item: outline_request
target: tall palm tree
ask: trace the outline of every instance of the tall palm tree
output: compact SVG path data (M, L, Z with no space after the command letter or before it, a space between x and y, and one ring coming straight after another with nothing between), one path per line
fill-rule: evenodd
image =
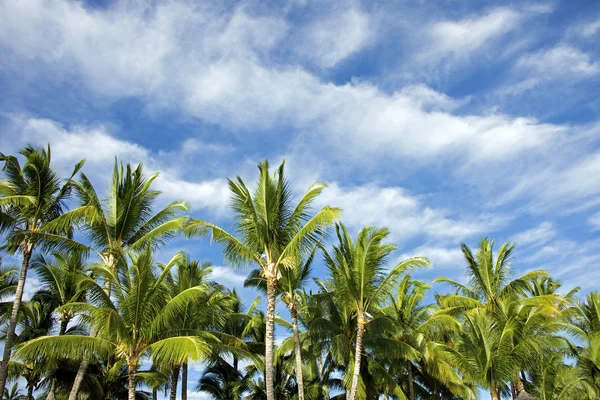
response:
M210 354L211 342L217 343L218 339L211 335L191 336L171 327L175 326L176 319L187 305L200 297L204 292L203 288L193 287L183 291L174 297L170 296L168 288L164 281L170 269L180 257L179 253L166 266L158 268L153 262L150 252L146 251L137 255L132 255L132 262L125 272L115 275L105 266L97 267L109 280L113 296L108 296L103 287L93 279L88 278L88 292L95 303L76 303L63 307L80 310L88 314L93 326L98 332L97 336L72 335L58 336L45 336L25 343L16 353L16 357L26 358L42 355L51 358L80 358L84 354L96 354L102 357L116 357L126 363L128 368L128 400L134 400L136 395L137 371L141 357L150 354L155 362L173 365L182 362L188 358L199 359ZM158 269L159 275L154 273Z
M4 393L9 362L14 341L18 315L21 305L29 263L35 248L40 245L48 247L76 247L76 243L69 239L72 230L72 226L64 226L60 229L49 229L49 225L62 214L65 206L64 202L69 196L72 183L71 178L83 167L83 160L76 164L70 178L63 185L51 162L50 146L46 149L37 149L28 145L19 153L26 158L22 168L16 156L6 156L0 152L0 161L4 162L3 172L6 178L0 182L0 234L6 234L6 243L2 248L11 254L22 253L23 259L13 302L11 315L0 368L0 393Z
M572 322L567 329L575 336L581 344L577 345L571 344L572 353L575 357L579 376L581 381L585 384L589 391L595 394L596 398L600 398L600 292L593 292L588 294L585 302L575 302L574 306L575 314Z
M499 325L496 320L492 318L490 314L481 309L474 309L465 313L462 329L458 330L453 346L454 354L459 369L464 375L465 380L477 383L488 389L491 395L492 400L500 400L500 392L505 389L504 384L510 380L518 370L518 366L515 366L511 357L511 328L505 324Z
M380 311L394 323L390 336L407 344L416 351L417 357L413 359L401 359L390 354L386 363L399 379L403 379L406 374L408 399L415 400L417 395L423 396L430 395L437 399L435 392L448 391L444 396L460 395L464 398L474 397L469 388L465 386L452 360L452 355L450 350L443 340L441 333L448 322L448 318L435 315L432 305L425 305L424 300L430 287L427 283L413 279L407 274L400 282L394 294L390 299L389 305Z
M445 282L455 289L455 294L439 297L446 309L454 308L458 311L462 311L475 308L483 308L490 312L498 312L500 303L504 300L524 296L530 287L531 281L548 276L547 272L540 270L531 271L515 279L510 280L512 272L511 268L512 256L515 244L507 242L502 245L494 259L494 241L484 237L480 243L478 251L474 254L466 244L461 244L461 248L466 261L468 284L465 285L455 280L444 277L435 278L434 283Z
M31 301L23 302L21 308L19 315L18 329L19 333L15 338L15 346L18 346L27 341L50 334L55 328L56 322L53 315L54 309L53 304L43 297L37 296L37 292ZM27 390L27 399L33 399L33 393L39 386L46 372L51 369L52 362L46 357L38 356L26 359L21 362L17 362L13 359L9 364L9 376L19 375L25 378ZM6 332L3 332L1 339L6 340Z
M259 179L252 194L242 179L229 180L232 204L236 222L234 235L215 225L201 220L194 220L184 229L187 236L211 235L212 240L224 245L226 259L234 265L243 266L253 263L258 264L267 283L266 346L265 352L266 374L266 391L268 400L275 400L273 376L274 321L278 279L282 269L298 267L298 259L310 252L325 229L339 217L341 210L326 206L311 217L310 208L312 203L325 187L323 183L316 183L309 187L295 206L293 203L292 194L284 174L284 162L272 176L269 170L269 163L265 160L259 164Z
M220 357L210 363L199 380L196 390L204 392L210 396L215 400L238 400L242 399L244 394L250 387L250 376L242 373L236 368Z
M458 316L466 328L459 336L467 348L458 358L464 362L468 361L467 355L488 360L490 364L482 366L471 376L476 376L480 383L489 389L493 398L499 397L502 386L509 380L522 392L523 388L520 376L520 369L524 369L530 359L544 347L556 339L552 335L561 326L554 320L566 300L552 291L558 284L549 278L547 272L539 270L531 271L511 281L512 254L515 247L514 243L504 243L494 257L494 241L488 238L483 238L475 255L466 244L460 245L466 261L468 284L464 285L454 280L443 277L437 278L433 282L445 282L455 289L454 294L438 296L442 314ZM497 336L497 332L505 332L505 335ZM490 335L478 339L477 335ZM480 351L479 356L472 352ZM463 362L464 368L469 366Z
M18 270L14 267L9 265L5 265L0 256L0 320L9 319L12 308L13 302L12 300L17 288L18 280Z
M356 398L363 351L363 338L367 324L380 305L387 300L392 289L401 274L412 268L429 266L429 261L421 256L401 261L388 271L386 264L389 254L397 248L393 245L382 243L389 235L389 230L383 228L364 227L358 234L355 242L343 224L337 224L336 229L338 244L334 246L332 254L325 252L325 260L331 276L336 297L347 305L348 309L356 316L357 327L355 345L355 359L352 371L352 378L350 390L347 396L347 400L352 400Z
M583 383L578 370L575 366L565 363L563 353L551 350L546 350L538 356L538 365L532 371L532 393L536 399L543 400L577 400L587 398L594 398L595 393Z
M192 288L199 288L204 291L196 301L188 303L177 316L175 328L188 334L201 334L206 331L212 331L215 335L224 337L225 333L220 328L226 323L227 315L233 299L224 292L222 286L208 280L213 269L210 262L201 263L197 260L192 260L185 254L176 264L174 273L168 275L165 280L172 297L176 297L180 293ZM170 394L172 400L176 398L177 385L180 371L182 376L181 399L187 400L187 393L188 359L173 367Z
M187 218L179 214L187 209L186 202L174 201L155 213L153 207L160 192L152 189L152 183L158 176L157 172L146 177L141 163L134 169L129 163L125 167L115 159L112 178L106 198L100 198L90 180L81 172L80 181L73 184L79 201L79 206L52 221L51 228L62 229L69 226L75 225L82 229L91 243L92 248L99 256L106 267L114 274L118 268L125 266L127 251L139 250L149 246L156 248L179 231ZM89 363L89 358L84 356L73 385L69 400L75 400ZM106 289L110 291L110 278L106 278Z
M32 267L37 273L42 284L42 288L36 293L36 296L43 297L56 308L61 309L58 313L60 322L58 335L64 335L70 322L74 316L71 310L60 308L71 303L81 302L85 301L85 286L82 282L86 272L86 267L83 255L76 252L71 252L68 256L58 252L54 252L52 258L40 255L32 260ZM53 378L48 395L47 400L54 400L57 380Z
M296 367L295 371L298 388L298 396L299 400L304 400L304 389L302 367L303 369L300 334L298 324L298 311L301 301L301 289L307 282L310 276L312 264L317 248L315 247L306 261L296 268L287 268L281 271L281 276L278 282L278 292L290 313L292 330L294 341L294 348ZM243 285L247 286L259 288L262 292L266 292L266 280L262 275L261 270L253 270Z

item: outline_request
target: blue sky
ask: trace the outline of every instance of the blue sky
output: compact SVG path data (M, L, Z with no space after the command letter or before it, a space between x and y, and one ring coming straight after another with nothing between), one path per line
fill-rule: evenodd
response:
M544 267L568 287L581 286L583 291L597 289L600 240L600 7L597 1L424 1L412 2L378 1L187 2L6 0L0 4L0 144L2 153L16 152L24 143L51 143L57 165L65 172L80 158L87 158L85 169L98 187L105 187L115 155L126 162L143 162L148 170L162 172L156 186L164 192L163 201L188 200L194 216L230 226L225 178L238 175L253 182L258 161L268 157L274 165L284 159L297 194L317 180L330 184L318 204L343 207L345 222L353 231L366 224L389 226L392 241L400 247L395 256L425 255L433 261L433 269L418 275L426 280L441 275L463 279L460 242L474 246L484 236L517 241L516 273ZM178 240L159 254L166 259L180 247L218 266L215 275L221 282L240 287L245 274L224 264L219 249L201 241ZM248 301L257 294L245 290ZM30 291L37 283L32 275ZM316 276L325 274L318 266Z

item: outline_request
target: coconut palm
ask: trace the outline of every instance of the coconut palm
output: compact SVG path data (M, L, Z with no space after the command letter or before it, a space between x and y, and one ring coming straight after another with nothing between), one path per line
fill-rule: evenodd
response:
M223 359L219 357L208 365L199 381L196 390L204 392L216 400L239 400L243 398L243 394L250 388L250 376L243 374L236 368Z
M152 189L152 183L158 176L157 172L146 177L141 163L134 169L129 163L125 167L115 159L112 178L106 198L101 199L87 176L82 173L79 182L73 183L80 205L52 222L51 228L60 229L74 225L78 226L85 233L93 248L107 268L114 273L116 269L127 264L125 255L129 251L142 249L148 246L155 248L178 232L187 218L179 214L187 209L185 202L175 201L155 213L153 207L160 192ZM85 356L82 361L68 400L75 400L90 360ZM106 289L110 291L110 278L106 278Z
M65 200L70 196L71 179L83 165L83 161L76 164L70 178L63 185L51 162L50 146L46 149L37 149L28 145L19 153L26 158L22 168L16 156L6 156L0 152L0 161L4 162L3 172L6 178L0 182L0 234L5 234L5 243L1 248L12 254L19 252L23 255L22 264L15 293L0 369L0 393L4 393L9 362L15 336L15 329L22 299L29 263L35 248L43 244L46 248L83 247L68 238L71 232L71 226L64 225L61 229L50 229L49 224L63 213Z
M255 189L252 194L242 179L228 180L232 198L232 206L236 220L235 234L229 233L220 227L204 221L194 220L186 227L185 232L188 236L211 235L212 240L224 245L226 260L237 266L244 266L253 263L258 264L267 283L267 308L265 361L266 365L266 391L268 400L275 400L273 381L273 352L275 307L277 291L277 283L282 269L298 267L298 259L310 252L321 234L340 216L340 210L326 206L311 217L310 206L326 186L321 183L314 183L303 195L295 206L290 188L284 174L284 162L271 177L268 160L259 164L259 178Z
M564 362L564 353L551 350L547 350L538 355L536 368L532 369L531 391L537 400L575 400L587 398L594 398L595 393L588 388L581 380L577 368Z
M467 245L461 243L461 248L466 261L467 270L466 274L469 280L467 285L446 277L435 278L434 282L445 282L455 289L455 294L439 297L447 312L452 308L461 311L476 308L483 308L490 312L498 311L499 303L507 299L524 296L530 287L531 281L548 276L547 272L539 270L531 271L513 280L510 281L512 256L515 244L507 242L502 245L494 259L494 241L484 237L480 243L478 251L474 254Z
M228 313L233 299L223 291L222 286L210 281L209 277L212 272L212 268L209 262L201 263L197 260L192 260L185 254L176 264L173 273L168 275L165 280L172 297L176 297L180 293L192 288L199 288L205 292L195 301L188 303L175 320L177 329L188 334L196 334L200 332L211 331L218 336L236 341L236 338L226 334L221 329L226 322ZM179 375L181 371L182 379L181 399L186 400L187 394L188 361L184 359L183 363L173 366L170 394L170 399L175 399Z
M312 264L317 248L315 247L305 262L301 263L300 267L291 268L287 268L281 271L281 276L278 282L278 292L290 313L292 330L294 341L294 349L296 366L295 371L298 388L298 400L304 400L304 390L302 369L303 365L301 351L301 347L300 334L298 324L298 310L300 306L302 297L300 291L310 277ZM258 287L262 292L266 292L266 280L262 275L261 270L253 270L248 278L245 282L243 286Z
M465 399L473 396L470 389L465 386L452 361L451 351L440 339L439 330L444 330L443 326L449 322L455 323L447 318L434 315L433 306L422 303L430 286L424 282L413 279L407 274L400 282L395 293L391 298L389 305L380 311L393 322L393 329L389 336L407 344L416 351L418 357L414 359L399 359L395 357L389 357L387 364L401 380L406 373L408 400L415 400L417 392L422 397L426 395L431 395L436 398L435 392L447 390L446 396L453 395L462 395Z
M26 396L22 395L19 389L18 384L19 383L15 383L11 388L12 389L5 388L4 393L3 399L6 400L25 400Z
M68 256L58 252L54 252L51 258L41 255L39 255L32 260L32 267L37 273L43 287L36 294L37 297L43 297L56 308L72 303L85 301L85 286L82 282L86 272L86 268L83 255L77 252L71 252ZM59 328L58 335L64 335L70 322L75 315L69 310L62 307L58 314L60 323ZM53 379L51 385L48 395L47 400L55 400L56 379Z
M336 229L338 244L334 246L332 253L325 252L325 260L330 273L336 297L347 306L349 311L356 317L357 328L355 343L355 359L352 371L351 386L347 398L352 400L356 398L363 351L363 338L366 327L375 312L382 303L386 301L398 277L403 273L412 268L429 266L428 259L417 257L401 261L388 271L386 264L390 254L397 247L382 242L390 235L388 230L384 228L365 227L358 234L355 242L343 224L337 224Z
M40 255L34 257L31 263L31 267L35 270L42 286L36 293L37 297L43 298L55 308L60 308L58 317L60 322L58 334L61 335L65 334L68 325L75 315L67 309L61 307L71 303L86 301L85 294L85 286L84 281L86 277L87 268L85 264L85 258L81 253L71 252L67 255L60 252L54 252L51 257Z
M36 338L50 334L55 328L56 322L53 315L54 309L53 304L42 297L34 296L31 301L23 302L21 308L19 315L19 321L17 327L19 332L15 339L14 343L16 347L25 342ZM51 369L52 362L47 357L41 356L28 358L20 362L13 360L9 363L9 377L13 378L17 376L24 377L26 381L27 393L27 399L33 399L33 391L38 389L46 371ZM2 342L6 339L6 330L1 337Z
M157 266L153 263L150 252L146 251L137 255L131 255L131 265L122 273L116 275L106 266L95 267L109 279L113 295L109 297L101 285L91 278L88 279L88 291L93 303L76 303L63 307L87 313L94 328L98 331L98 336L71 335L42 337L25 343L17 352L17 357L26 358L36 357L41 354L51 358L81 358L83 354L95 354L101 357L116 357L127 364L128 372L128 400L134 400L136 396L137 370L141 358L150 354L155 362L173 365L183 362L189 358L200 359L210 354L211 346L210 342L218 342L217 338L208 334L201 336L187 336L174 326L176 319L190 302L196 301L205 291L197 286L183 291L175 297L171 297L165 279L170 269L182 255L176 255L165 267Z
M13 302L11 297L15 295L18 283L17 276L18 270L12 266L3 264L1 256L0 258L0 320L9 320Z
M596 398L600 398L600 292L593 292L588 294L585 302L575 301L573 307L572 323L568 327L569 332L574 335L580 344L579 345L571 344L571 352L575 356L577 369L580 379L586 386L590 392L594 393Z

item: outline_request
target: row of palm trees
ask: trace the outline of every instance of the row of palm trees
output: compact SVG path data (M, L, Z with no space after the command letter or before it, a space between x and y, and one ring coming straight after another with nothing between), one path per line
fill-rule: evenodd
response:
M0 229L4 239L3 251L23 257L20 270L4 266L0 274L0 315L3 319L4 354L0 368L0 391L7 399L22 396L17 387L7 388L7 380L25 379L28 399L83 399L156 398L161 390L176 400L179 380L182 400L187 398L189 363L202 362L206 369L195 386L216 399L374 399L382 397L404 399L476 399L480 388L486 389L494 400L502 398L575 399L600 399L600 294L591 292L583 303L573 290L567 293L544 271L532 271L512 280L511 264L514 244L504 243L495 254L493 240L483 239L476 253L463 244L468 281L464 283L441 277L433 281L450 290L448 294L431 293L430 284L411 278L411 270L430 266L428 260L419 256L389 265L396 247L388 242L389 230L367 226L353 236L339 220L342 210L328 206L314 212L312 204L326 186L316 182L295 202L282 165L272 173L266 160L259 165L259 177L252 191L240 177L229 181L234 224L232 232L186 215L187 204L177 201L155 210L159 192L151 188L157 174L146 176L142 168L116 163L106 196L100 196L82 170L84 161L77 163L68 179L62 180L52 165L50 148L25 147L20 158L2 155L4 179L0 183ZM154 255L169 239L182 234L190 238L205 237L222 246L226 261L235 267L254 267L245 283L266 295L266 313L259 309L259 298L246 309L237 293L211 280L211 267L179 251L165 264L156 261ZM319 291L306 292L315 260L322 258L328 272L326 278L315 280ZM34 269L43 286L27 301L22 301L28 269ZM275 325L290 332L290 337L276 344ZM289 320L275 312L278 298L289 311Z

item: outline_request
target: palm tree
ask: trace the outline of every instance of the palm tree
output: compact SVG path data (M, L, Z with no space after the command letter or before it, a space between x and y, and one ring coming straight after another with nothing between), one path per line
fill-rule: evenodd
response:
M414 359L400 359L390 355L386 363L395 374L402 377L406 373L407 381L408 400L415 400L417 393L424 395L430 394L435 398L440 398L433 393L448 390L446 396L453 395L460 395L466 398L473 397L470 389L465 386L452 361L451 350L442 342L440 335L449 319L435 315L432 305L422 304L431 285L413 279L407 274L400 282L394 296L391 296L389 305L380 311L394 323L390 336L395 339L404 342L417 352L418 357Z
M22 168L17 157L0 154L0 161L4 162L5 180L0 181L0 234L6 234L6 243L2 248L12 254L19 252L24 255L13 302L11 315L0 368L0 393L4 393L9 362L14 341L18 315L21 305L29 263L35 248L40 245L48 247L76 247L76 243L67 238L71 232L71 226L65 226L58 230L49 229L50 223L63 213L64 203L70 193L71 179L83 165L83 160L76 164L70 178L62 186L59 177L52 165L50 146L46 149L37 149L28 145L19 153L27 159Z
M282 271L278 284L278 292L290 313L291 319L291 324L294 341L294 347L296 367L295 371L298 388L298 396L299 400L304 400L304 394L303 375L302 371L303 365L302 360L300 334L298 324L298 309L302 299L300 291L310 277L312 264L317 247L315 247L306 261L296 268L287 268ZM266 292L266 280L262 275L260 270L253 270L248 278L245 282L243 286L258 287L262 292Z
M95 304L85 303L77 303L64 307L83 311L88 314L93 326L98 331L98 336L71 335L59 336L47 336L32 340L24 344L16 353L16 357L29 358L42 354L50 358L80 358L84 354L96 354L102 357L114 356L127 363L128 381L128 400L134 400L136 396L137 370L141 357L150 354L155 362L173 365L183 362L189 358L198 359L209 356L211 348L210 342L218 343L218 339L212 335L188 336L176 329L171 329L175 324L176 319L189 303L198 299L204 292L203 288L193 287L183 291L173 298L169 294L169 290L164 281L170 269L180 259L180 253L165 266L158 269L160 274L153 273L158 267L153 262L149 250L137 255L131 255L132 263L126 272L115 276L109 268L102 266L95 268L109 279L113 295L109 297L101 285L88 277L88 291Z
M388 297L399 275L412 268L429 266L428 259L417 257L401 261L389 271L385 266L390 253L397 248L390 244L383 243L389 234L388 229L365 227L360 231L355 242L343 224L337 224L336 229L338 243L333 249L333 254L325 252L325 261L330 272L336 297L347 305L349 311L355 315L357 326L355 346L355 359L352 371L352 378L350 391L347 396L347 400L352 400L356 398L363 351L363 338L367 324L377 309Z
M600 292L593 292L588 294L585 302L575 302L573 307L575 312L572 323L568 327L569 332L574 335L582 344L578 346L571 344L572 353L575 357L579 376L581 381L585 384L589 391L595 394L596 398L600 398Z
M4 393L3 399L6 400L25 400L26 396L22 395L19 389L18 385L19 384L15 382L9 392L8 388L5 388Z
M590 391L580 378L578 369L575 366L564 363L564 353L551 350L547 350L538 355L538 365L532 371L532 393L540 400L576 400L595 397L594 391Z
M18 282L17 277L18 270L11 266L4 265L0 256L0 319L10 318L10 311L11 313L13 303L12 298L15 294ZM10 302L6 299L11 299Z
M320 236L340 215L340 210L326 206L311 217L310 208L312 203L325 187L323 183L316 183L309 187L297 204L293 205L291 192L284 174L284 162L271 177L268 160L259 164L259 178L255 189L252 194L242 179L229 180L229 186L232 196L232 206L235 216L236 223L234 235L215 225L204 221L194 220L184 229L187 236L211 235L212 240L224 245L226 260L237 266L244 266L253 263L258 264L267 283L266 347L265 352L266 374L266 391L268 400L275 400L273 381L273 369L274 325L277 284L282 269L297 267L298 259L312 250Z
M539 270L531 271L510 282L512 255L516 244L507 242L501 246L494 260L494 241L484 237L480 242L480 246L475 255L466 244L461 244L461 248L466 261L467 268L468 286L454 280L444 277L435 278L434 283L445 282L455 289L455 294L439 297L448 313L450 307L460 311L476 308L483 308L490 312L498 311L500 303L504 300L524 296L530 287L531 281L548 276L547 272Z
M197 385L197 390L204 392L210 396L215 400L239 400L243 398L243 394L250 388L250 376L243 374L236 368L220 357L211 362L204 372Z
M27 341L50 334L54 330L56 322L53 316L54 309L53 304L49 302L42 296L38 296L36 292L31 301L22 303L19 315L18 329L19 333L15 338L14 343L16 347ZM25 378L27 390L27 399L33 399L33 391L39 387L45 373L51 369L52 362L47 357L40 356L28 358L20 362L13 360L9 363L9 377L21 376ZM1 340L5 341L7 332L3 332Z
M185 254L176 264L175 273L168 275L165 279L172 297L176 297L180 293L191 288L201 288L204 292L196 301L188 303L176 318L176 328L188 334L201 334L206 331L212 331L223 339L226 334L219 329L226 323L227 316L232 300L223 290L221 286L208 280L212 270L211 264L207 262L201 263L197 260L192 260ZM187 386L188 364L187 358L180 364L173 366L170 394L172 400L176 398L177 385L180 371L182 376L182 385L181 400L187 400Z
M51 303L55 308L59 308L59 317L60 325L58 335L64 335L70 322L74 316L71 310L60 308L68 304L85 301L85 289L82 278L85 276L86 268L83 255L76 252L72 252L66 256L59 252L53 252L53 259L40 255L32 260L32 267L36 271L43 286L35 295L45 297L47 302ZM57 380L53 378L48 395L47 400L54 400Z
M87 269L83 255L76 252L71 252L67 255L59 252L54 252L51 258L43 255L39 255L32 260L31 267L35 270L42 285L42 286L36 293L36 297L42 297L54 307L59 309L58 313L60 324L58 335L64 335L68 325L74 316L71 311L62 307L71 303L82 302L86 301L84 280L86 276Z
M159 175L156 173L146 177L141 163L134 170L130 164L125 167L115 160L112 178L107 197L101 200L92 184L85 174L81 173L80 182L73 183L80 205L52 222L52 228L57 229L77 225L84 231L94 250L108 269L114 273L119 267L126 264L125 254L129 251L142 249L148 246L155 248L178 232L187 219L179 214L188 208L184 202L175 201L153 214L153 206L160 192L151 188L153 182ZM69 400L75 400L89 363L89 358L84 356L73 385ZM110 278L106 278L106 289L110 291ZM92 331L92 336L97 332Z

